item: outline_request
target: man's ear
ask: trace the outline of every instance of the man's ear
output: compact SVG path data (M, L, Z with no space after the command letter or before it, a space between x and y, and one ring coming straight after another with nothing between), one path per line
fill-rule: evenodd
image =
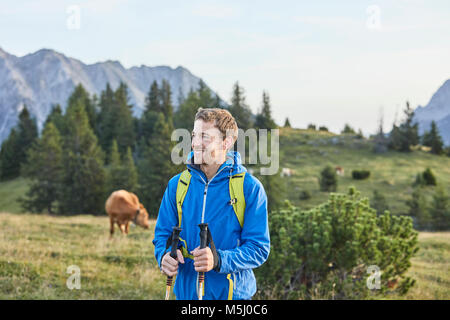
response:
M223 141L223 148L224 150L228 150L232 147L233 139L231 136L227 136Z

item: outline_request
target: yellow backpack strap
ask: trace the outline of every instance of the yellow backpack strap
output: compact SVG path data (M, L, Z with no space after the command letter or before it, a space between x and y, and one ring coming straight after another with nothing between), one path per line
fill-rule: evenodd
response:
M190 173L187 169L182 172L178 181L178 183L176 193L176 200L178 216L178 226L181 227L182 213L182 205L188 189L190 183L191 175Z
M245 172L237 174L230 177L229 185L229 189L231 201L233 208L242 229L244 222L245 205L244 189L243 185L244 185Z

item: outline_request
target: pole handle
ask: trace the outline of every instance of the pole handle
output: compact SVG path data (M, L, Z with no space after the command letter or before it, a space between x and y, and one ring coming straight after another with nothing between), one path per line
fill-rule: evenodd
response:
M177 251L179 240L179 235L182 229L178 227L173 227L172 236L171 252L170 255L173 259L177 259Z
M208 223L201 223L200 225L199 223L200 231L200 249L206 248L207 244L207 239L208 227Z

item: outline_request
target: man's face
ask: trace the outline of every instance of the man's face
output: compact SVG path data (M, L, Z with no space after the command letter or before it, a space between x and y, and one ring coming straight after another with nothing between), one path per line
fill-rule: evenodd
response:
M226 151L223 136L219 129L215 127L214 122L205 122L200 119L194 122L194 127L192 133L192 148L194 151L194 164L221 164L224 160L224 155Z

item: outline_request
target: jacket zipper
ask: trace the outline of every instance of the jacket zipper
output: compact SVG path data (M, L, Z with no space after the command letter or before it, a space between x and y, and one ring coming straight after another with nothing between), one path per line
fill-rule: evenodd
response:
M230 165L226 166L225 166L220 170L207 182L203 179L199 173L197 171L196 173L201 179L205 184L204 194L203 199L203 205L202 210L201 223L204 223L204 217L206 204L207 190L209 185L214 178L222 171L226 168L230 166ZM192 170L195 171L197 170Z
M219 171L207 182L205 181L199 173L194 170L196 173L201 179L205 184L205 186L203 198L203 203L202 210L201 223L204 223L204 218L206 203L207 191L209 183L222 171L226 168L230 166L228 165L229 166L225 166ZM196 286L196 290L197 296L198 298L199 294L198 289L199 291L198 282L198 274L197 272ZM205 274L205 279L206 277L206 272ZM234 287L235 289L235 285L234 283Z

